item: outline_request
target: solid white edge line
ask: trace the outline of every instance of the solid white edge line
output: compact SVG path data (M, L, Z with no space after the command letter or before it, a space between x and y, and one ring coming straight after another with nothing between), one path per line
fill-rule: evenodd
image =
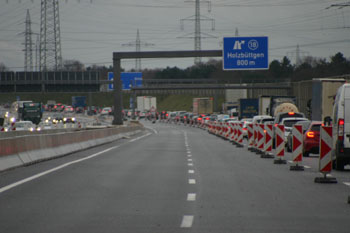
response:
M150 127L144 126L145 128L151 130L156 134L158 134L158 131Z
M184 215L180 226L182 228L188 228L192 227L193 221L194 220L194 216L192 215Z
M195 201L196 199L196 193L188 193L187 197L187 201Z
M350 182L343 182L344 185L350 186Z
M16 182L6 186L0 188L0 194L11 189L28 182L34 180L51 173L58 170L62 169L73 164L81 162L98 156L109 151L117 148L123 145L119 145L117 146L111 147L102 151L96 153L86 157L76 160L63 164L54 168L48 170L29 177ZM151 135L150 133L145 135L144 135L134 139L127 142L128 143L135 141L147 136Z

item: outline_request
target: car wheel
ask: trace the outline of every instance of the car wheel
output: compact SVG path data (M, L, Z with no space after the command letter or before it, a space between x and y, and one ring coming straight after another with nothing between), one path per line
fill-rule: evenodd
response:
M343 160L342 162L339 158L335 160L335 169L339 171L343 171L344 169L344 165Z
M309 152L303 152L303 157L309 157Z

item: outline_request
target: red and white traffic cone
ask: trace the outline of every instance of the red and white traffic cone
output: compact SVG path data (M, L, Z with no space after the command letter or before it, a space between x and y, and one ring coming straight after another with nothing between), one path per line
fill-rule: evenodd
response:
M285 129L284 130L284 125L277 125L276 127L275 125L276 138L276 142L275 157L274 164L286 164L286 160L284 159L285 149L285 137L284 133Z
M273 154L271 153L272 151L272 131L273 125L271 124L267 124L264 130L265 130L265 134L264 139L265 139L264 152L261 156L261 158L274 158Z
M304 166L299 166L299 162L300 164L302 162L302 158L303 140L303 135L302 126L300 125L294 125L292 131L292 159L295 164L290 166L290 170L295 171L302 171L304 170Z
M319 171L325 176L321 177L316 177L314 181L316 183L337 183L337 182L336 178L327 176L327 174L330 174L332 169L332 157L331 155L333 139L332 138L332 126L322 126L321 128L320 137L321 135L320 142L320 146L319 167Z

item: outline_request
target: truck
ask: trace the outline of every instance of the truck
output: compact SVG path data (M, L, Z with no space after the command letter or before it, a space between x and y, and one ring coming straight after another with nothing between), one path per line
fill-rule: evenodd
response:
M137 111L143 112L152 111L150 110L154 111L158 108L157 107L156 97L148 96L138 96L137 99Z
M252 99L240 99L239 102L239 117L240 119L245 118L253 118L254 116L259 114L259 99L254 98Z
M340 78L336 79L324 78L318 79L312 79L312 95L310 113L311 111L311 119L315 121L323 121L325 117L329 117L332 116L333 110L333 106L336 94L338 89L345 83L345 79Z
M85 108L87 104L86 103L86 96L72 96L72 107L74 108L81 107Z
M39 124L41 120L42 116L42 105L41 103L37 103L31 102L33 103L23 103L23 107L21 120L26 121L30 121L34 123L35 124Z
M260 96L259 99L259 115L266 115L275 116L277 112L276 111L275 113L276 107L278 111L279 112L288 111L288 110L292 105L295 106L294 110L298 111L298 109L296 106L296 97L294 96ZM279 105L284 104L284 103L288 103L288 105L283 105L289 107L283 108L277 108Z
M212 114L213 112L213 98L205 97L203 98L193 98L193 114L197 115L200 114Z

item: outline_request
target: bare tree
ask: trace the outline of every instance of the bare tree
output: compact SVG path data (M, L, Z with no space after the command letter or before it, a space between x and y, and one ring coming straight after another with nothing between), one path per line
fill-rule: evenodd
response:
M63 63L63 70L68 71L85 71L85 67L84 64L77 60L65 60Z
M5 72L10 70L5 66L5 64L4 63L0 63L0 72Z

